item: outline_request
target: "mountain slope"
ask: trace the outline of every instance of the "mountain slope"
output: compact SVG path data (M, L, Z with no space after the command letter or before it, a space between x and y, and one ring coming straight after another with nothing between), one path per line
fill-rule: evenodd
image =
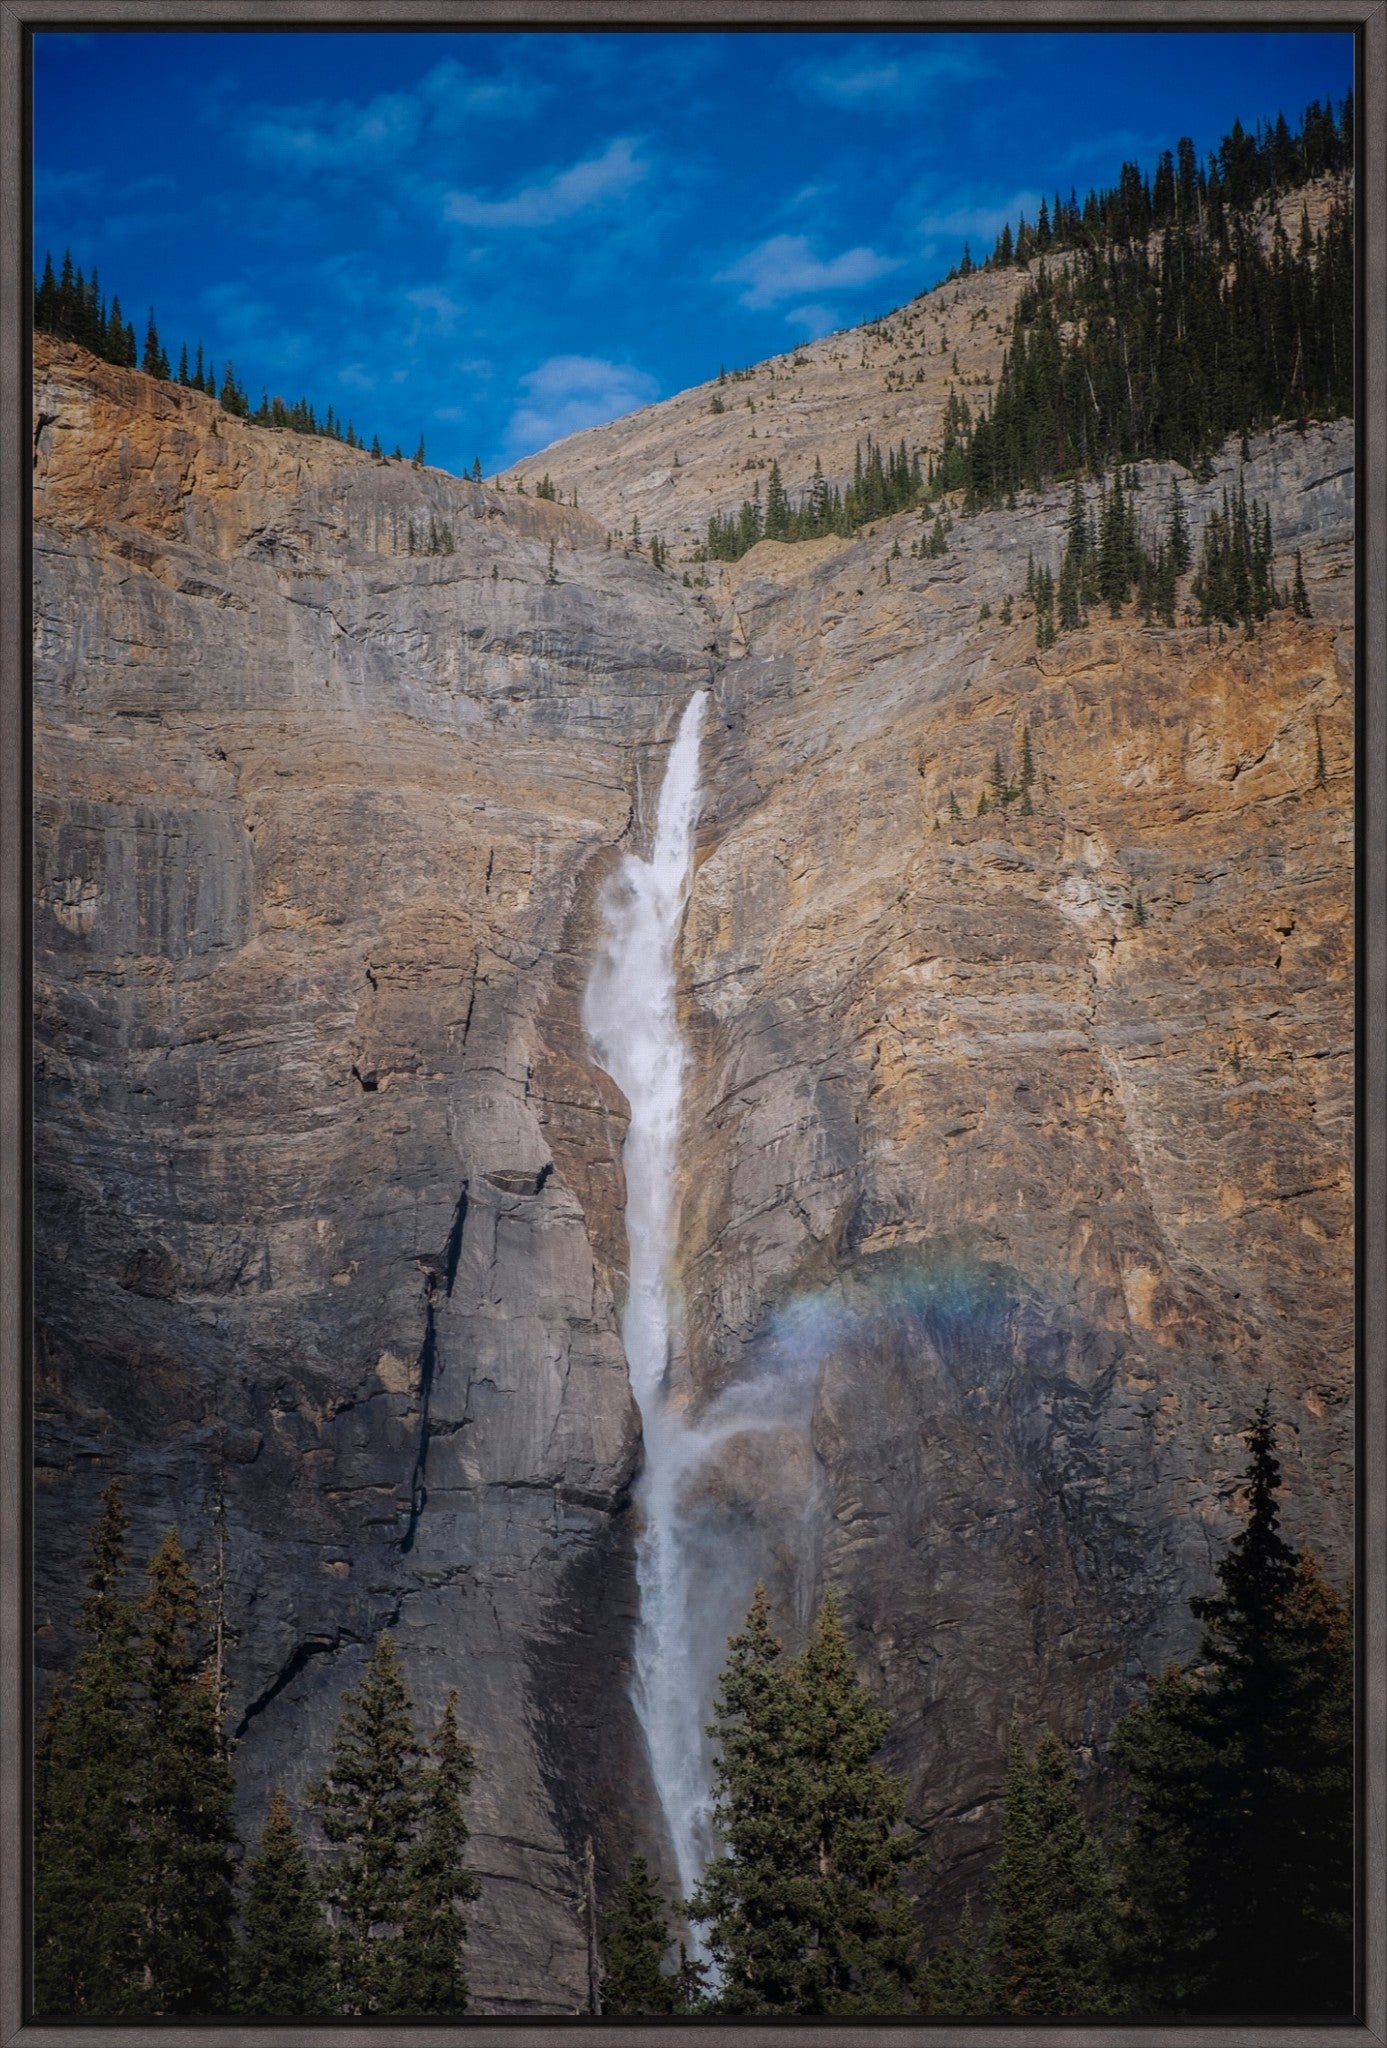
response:
M636 518L643 536L660 535L681 564L703 544L710 516L727 516L758 486L764 501L771 462L778 462L785 488L795 500L809 489L817 459L830 482L845 486L869 436L883 449L905 441L911 450L939 455L949 394L954 390L975 411L989 404L1011 336L1012 315L1028 281L1065 263L1064 251L1025 264L975 270L915 298L878 321L811 341L742 371L729 364L725 383L715 378L611 423L566 437L513 466L500 481L532 491L546 474L564 502L572 497L607 529L628 535ZM1251 217L1253 232L1267 245L1277 219L1294 242L1303 214L1312 231L1322 229L1346 189L1341 180L1322 178L1259 207Z

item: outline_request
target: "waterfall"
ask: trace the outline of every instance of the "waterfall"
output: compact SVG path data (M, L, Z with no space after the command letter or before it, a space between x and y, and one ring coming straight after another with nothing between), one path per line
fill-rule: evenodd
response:
M689 889L693 833L699 802L698 755L706 692L699 692L688 702L668 757L649 857L625 856L601 897L606 936L586 989L583 1023L600 1062L628 1099L631 1121L623 1149L630 1286L621 1325L633 1392L642 1416L645 1458L638 1496L642 1525L636 1554L640 1602L633 1695L685 1896L698 1881L710 1849L706 1678L692 1603L692 1563L680 1523L681 1488L707 1449L706 1432L689 1428L668 1390L675 1179L686 1056L677 1018L674 952Z

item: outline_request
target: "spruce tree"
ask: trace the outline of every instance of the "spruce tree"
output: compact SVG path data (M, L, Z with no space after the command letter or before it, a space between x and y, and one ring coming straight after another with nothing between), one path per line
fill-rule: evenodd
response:
M643 1856L634 1855L602 1924L602 2008L607 2016L668 2016L680 2007L678 1984L662 1967L672 1941L665 1906Z
M163 373L160 366L164 359L157 330L153 307L149 309L141 366L145 373L158 377Z
M399 1940L390 2003L396 2014L455 2015L467 2010L469 1986L462 1958L468 1930L461 1909L479 1895L479 1884L464 1862L469 1833L464 1811L475 1771L475 1757L457 1729L457 1692L450 1692L419 1785L419 1834L404 1863Z
M47 2016L121 2017L145 2009L137 1952L141 1917L134 1828L138 1799L138 1756L133 1719L137 1672L135 1608L123 1593L128 1523L117 1479L103 1495L103 1513L91 1536L92 1568L82 1617L87 1640L70 1678L60 1686L39 1729L34 1786L34 1986L36 2010Z
M1029 725L1028 720L1023 726L1020 764L1017 788L1020 794L1022 815L1031 815L1033 811L1032 791L1035 779L1035 772Z
M1292 608L1296 616L1307 619L1311 617L1311 607L1304 579L1301 552L1298 548L1295 554L1295 573L1292 596Z
M938 1944L929 1955L922 1973L920 2004L926 2015L942 2017L977 2017L996 2013L1002 2009L995 1991L983 1948L975 1929L971 1898L966 1900L956 1936Z
M232 2009L237 2016L287 2018L326 2016L335 2010L336 1994L331 1967L331 1944L323 1913L323 1904L281 1788L274 1788L257 1856L250 1864L241 1907L243 1935L233 1960Z
M405 1904L405 1867L419 1811L420 1766L408 1692L391 1634L384 1633L357 1688L343 1695L344 1709L336 1731L329 1769L310 1795L320 1810L327 1839L341 1851L326 1870L325 1893L336 1914L336 1960L343 2011L352 2016L382 2014L392 2011L400 1926Z
M796 1752L796 1704L782 1643L772 1632L768 1594L758 1585L743 1630L730 1640L711 1731L720 1745L715 1767L715 1826L725 1853L713 1858L690 1904L694 1918L709 1923L709 1946L724 1978L720 2011L732 2015L797 2013L802 1930L790 1916L802 1883L793 1859L801 1843L806 1798Z
M808 2008L838 2015L899 2013L913 2009L917 1975L917 1937L902 1878L916 1860L910 1837L901 1829L905 1787L875 1759L890 1730L890 1715L875 1705L856 1671L834 1594L825 1595L811 1637L794 1671L804 1724L803 1763L813 1799L813 1864L818 1876L817 1926L808 1976L812 1992Z
M790 520L790 510L788 498L784 489L778 461L772 460L768 479L765 506L764 535L769 539L784 540L788 536Z
M1000 2009L1025 2017L1080 2017L1110 2014L1122 2009L1115 1983L1113 1957L1117 1918L1113 1887L1093 1837L1078 1808L1073 1770L1057 1737L1046 1729L1033 1760L1027 1757L1018 1722L1013 1722L1009 1737L1002 1844L992 1881L987 1953Z
M771 1629L767 1595L758 1587L743 1633L732 1639L716 1707L715 1826L726 1852L712 1861L690 1906L694 1917L709 1924L708 1944L725 1982L718 2011L736 2015L897 2013L914 2009L916 1939L901 1876L912 1860L911 1844L899 1830L904 1790L874 1759L890 1724L858 1680L833 1596L826 1597L803 1656L791 1662Z
M1190 1604L1204 1626L1196 1669L1168 1671L1115 1729L1111 1754L1128 1779L1133 1807L1125 1853L1124 1886L1128 1899L1127 1965L1141 2010L1218 2015L1344 2016L1352 2004L1352 1643L1345 1605L1281 1536L1276 1498L1280 1477L1268 1404L1264 1402L1248 1432L1247 1522L1217 1570L1219 1592Z
M219 1699L203 1646L211 1628L175 1530L170 1530L147 1568L148 1588L142 1604L142 1697L136 1718L140 1792L137 1867L144 1925L140 1945L151 2012L208 2016L225 2008L232 1923L233 1780L219 1724Z

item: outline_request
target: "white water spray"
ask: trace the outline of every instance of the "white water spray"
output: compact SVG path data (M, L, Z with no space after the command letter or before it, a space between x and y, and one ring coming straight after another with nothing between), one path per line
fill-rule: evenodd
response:
M690 1429L668 1398L675 1176L686 1056L677 1018L674 950L689 891L693 833L699 802L698 755L706 693L698 692L686 707L666 764L650 857L625 856L601 899L607 938L586 990L583 1021L599 1060L627 1097L632 1117L623 1150L630 1287L621 1327L634 1395L642 1416L646 1459L639 1494L643 1525L637 1552L640 1617L636 1636L634 1697L685 1896L697 1884L711 1847L703 1669L694 1649L701 1633L691 1606L691 1561L680 1535L681 1488L710 1446L706 1430Z

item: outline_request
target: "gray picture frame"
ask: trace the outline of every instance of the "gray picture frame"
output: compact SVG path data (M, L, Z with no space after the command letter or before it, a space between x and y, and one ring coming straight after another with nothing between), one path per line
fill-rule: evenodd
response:
M1192 2048L1236 2041L1262 2048L1303 2048L1351 2037L1387 2048L1387 1243L1387 0L1179 0L1180 28L1313 28L1357 33L1361 231L1358 618L1359 741L1358 1234L1358 1607L1360 1686L1362 1988L1359 2019L1326 2025L1004 2024L944 2020L869 2024L470 2020L449 2024L25 2023L26 1877L29 1634L26 1595L29 1444L29 756L29 541L26 490L31 451L28 46L34 30L150 29L643 27L1136 29L1174 26L1165 0L759 0L743 14L734 0L204 0L0 0L0 770L0 1818L0 2048L64 2048L95 2037L115 2048L141 2048L151 2040L234 2048L287 2039L317 2048L360 2043L546 2048L581 2028L601 2039L693 2045L715 2028L724 2041L827 2039L844 2048L964 2041L988 2048L1112 2042L1155 2048L1176 2039Z

